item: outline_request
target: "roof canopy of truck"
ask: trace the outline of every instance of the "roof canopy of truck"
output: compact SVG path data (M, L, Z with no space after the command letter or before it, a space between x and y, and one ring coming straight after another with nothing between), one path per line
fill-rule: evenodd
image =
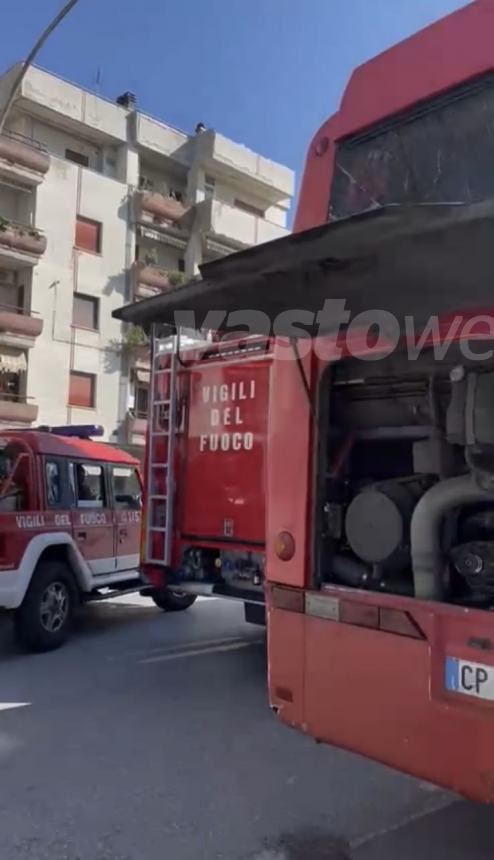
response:
M124 321L147 327L153 323L166 324L173 328L208 328L220 331L245 330L254 333L284 336L325 334L335 331L342 322L342 302L352 318L363 312L385 311L397 318L402 328L406 316L411 315L416 327L425 324L432 316L494 307L494 200L472 204L430 204L383 207L243 251L201 267L201 278L152 298L119 309L113 315Z

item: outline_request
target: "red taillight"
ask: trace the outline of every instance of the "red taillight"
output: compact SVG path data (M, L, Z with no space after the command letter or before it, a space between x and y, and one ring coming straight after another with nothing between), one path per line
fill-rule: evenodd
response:
M275 539L274 547L276 556L283 561L289 561L294 557L295 551L295 542L294 538L290 532L284 531L279 533Z

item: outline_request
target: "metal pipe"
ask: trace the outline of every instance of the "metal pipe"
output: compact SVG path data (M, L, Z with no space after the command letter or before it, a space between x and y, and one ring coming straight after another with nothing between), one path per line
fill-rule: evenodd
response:
M461 505L473 504L485 501L494 501L494 492L489 492L479 486L472 474L443 480L436 484L423 495L415 508L411 523L411 545L412 565L415 597L422 599L442 600L445 595L443 572L444 561L441 546L441 524L446 514Z
M43 31L35 43L22 66L16 75L4 106L0 111L0 132L1 134L11 108L14 102L26 74L32 63L50 35L68 14L79 0L69 0Z

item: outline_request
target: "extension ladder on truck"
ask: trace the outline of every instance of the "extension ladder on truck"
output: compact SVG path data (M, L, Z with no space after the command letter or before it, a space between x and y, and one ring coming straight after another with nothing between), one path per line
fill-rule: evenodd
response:
M151 376L148 437L147 514L145 529L145 562L169 565L171 560L173 525L174 477L174 455L177 409L178 335L159 338L154 325L151 336Z

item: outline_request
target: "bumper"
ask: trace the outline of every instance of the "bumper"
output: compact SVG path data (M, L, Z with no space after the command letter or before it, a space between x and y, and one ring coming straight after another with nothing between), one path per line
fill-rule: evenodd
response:
M18 569L0 572L0 609L15 609L19 607L23 600L28 583L24 582L24 578Z

